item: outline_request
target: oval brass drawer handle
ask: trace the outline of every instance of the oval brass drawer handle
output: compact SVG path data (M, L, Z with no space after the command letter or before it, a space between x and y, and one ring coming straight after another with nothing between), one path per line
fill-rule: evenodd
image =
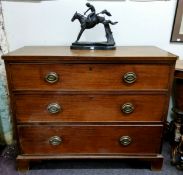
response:
M55 145L60 145L62 142L62 138L61 138L58 136L54 136L50 138L49 141L50 145L57 146Z
M58 74L54 72L50 72L46 74L45 78L46 82L53 84L54 83L58 82L59 78Z
M60 112L61 110L61 106L59 104L55 103L52 103L48 105L47 108L48 112L51 114L55 114Z
M126 103L122 105L121 110L123 113L128 114L132 113L134 110L135 109L132 103Z
M131 137L127 136L122 136L120 139L120 144L124 146L128 146L132 141Z
M135 82L137 78L136 74L133 72L127 72L123 77L123 79L126 83L131 84Z

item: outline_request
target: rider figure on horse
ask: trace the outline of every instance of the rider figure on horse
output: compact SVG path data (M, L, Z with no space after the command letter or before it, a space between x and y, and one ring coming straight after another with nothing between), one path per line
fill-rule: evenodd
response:
M87 17L87 22L91 22L92 20L92 16L93 18L96 14L96 11L94 6L89 3L86 3L86 6L89 7L85 13L84 12L84 16L90 9L91 11L91 12Z

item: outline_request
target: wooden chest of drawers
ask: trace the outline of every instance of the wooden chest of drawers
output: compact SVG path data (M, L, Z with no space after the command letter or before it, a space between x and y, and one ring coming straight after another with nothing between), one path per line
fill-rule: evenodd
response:
M3 56L5 62L10 93L15 132L15 136L19 149L19 154L17 157L17 166L19 170L27 169L31 160L48 159L92 158L125 158L144 159L151 162L151 169L156 170L161 169L163 158L161 152L164 124L166 119L173 76L176 56L155 47L119 47L115 50L109 51L88 51L70 50L69 47L52 47L26 47L22 48Z

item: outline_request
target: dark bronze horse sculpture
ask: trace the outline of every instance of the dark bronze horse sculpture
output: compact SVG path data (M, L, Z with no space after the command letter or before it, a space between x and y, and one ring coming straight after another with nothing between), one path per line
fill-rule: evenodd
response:
M84 46L92 46L92 49L97 47L99 49L114 49L115 42L113 37L112 32L109 25L110 24L114 25L118 23L117 22L113 22L110 20L106 20L105 17L100 16L99 14L104 14L108 16L112 16L111 15L107 10L104 10L99 13L95 14L95 10L93 6L91 4L87 3L86 5L90 7L85 13L91 8L93 9L92 13L90 13L87 17L77 12L74 15L71 20L72 22L77 19L78 19L81 25L81 29L77 37L76 41L72 44L71 48L73 48L73 45L77 46L77 48L83 49L83 45ZM85 29L90 29L94 27L99 23L103 24L105 29L106 34L107 42L94 43L90 43L88 42L82 43L78 42L81 36ZM89 47L84 47L86 49ZM90 47L89 48L90 50Z

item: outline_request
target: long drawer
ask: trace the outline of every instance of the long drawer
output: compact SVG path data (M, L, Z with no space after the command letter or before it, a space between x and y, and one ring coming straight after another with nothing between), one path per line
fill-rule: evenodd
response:
M150 125L148 126L134 126L100 125L76 125L64 126L54 125L52 126L18 126L19 139L20 143L20 147L22 154L44 155L57 154L79 154L83 154L87 153L92 154L92 153L101 154L119 153L130 154L156 154L160 152L160 147L162 132L163 127L161 125L157 126Z
M124 90L159 89L168 89L169 79L170 70L170 66L161 64L160 65L146 64L10 64L11 73L12 87L15 90L51 90L59 90L68 89L80 90L84 89L97 90Z
M95 95L87 94L64 94L60 95L58 94L26 95L21 94L15 96L15 100L16 116L17 122L56 122L87 121L150 121L163 121L167 100L167 96L165 95L130 95L125 95L105 94L101 95L93 94Z

